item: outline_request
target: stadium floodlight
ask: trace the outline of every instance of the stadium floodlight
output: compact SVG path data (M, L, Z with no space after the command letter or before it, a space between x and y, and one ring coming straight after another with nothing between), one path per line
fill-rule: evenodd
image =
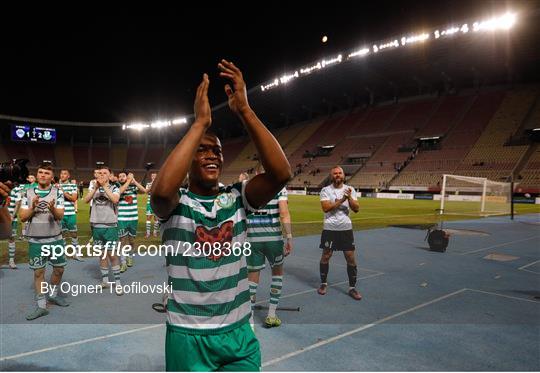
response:
M401 38L401 45L403 46L406 44L413 44L418 42L422 42L428 39L429 39L430 35L427 33L424 33L420 34L414 35L407 37L405 37L405 36Z
M287 75L286 74L284 75L280 78L280 82L281 84L285 84L289 82L291 80L299 77L299 75L298 71L295 71L293 74Z
M473 31L477 32L478 31L493 31L501 29L506 30L510 29L515 23L517 19L516 15L513 13L507 13L502 16L489 19L484 21L478 22L473 22Z
M150 125L151 128L156 128L158 129L171 126L171 121L154 121L156 122L152 122Z
M150 125L143 123L133 123L127 125L126 128L131 129L138 130L136 131L141 131L146 128L149 128L150 126Z
M348 59L359 56L367 56L370 52L378 53L384 50L388 50L428 40L432 36L436 39L444 38L459 34L467 34L471 29L475 32L482 31L509 30L517 21L517 17L515 13L508 12L503 15L486 20L472 23L464 23L459 26L452 26L443 30L439 29L418 34L414 34L382 43L374 43L368 48L364 48L350 52L346 55ZM292 79L310 74L314 71L323 69L328 66L340 63L343 59L341 53L339 56L328 59L323 59L309 66L300 69L297 77L298 70L293 73L287 73L267 84L261 84L261 91L266 91L288 82Z
M187 124L187 118L183 117L181 118L177 118L172 120L172 124L174 125L183 124Z
M342 61L342 56L341 54L336 57L328 60L323 59L321 62L322 69L330 65L343 62Z
M361 49L356 51L349 54L347 58L352 58L358 56L364 56L368 54L370 50L369 48L363 48Z
M264 91L279 85L279 80L276 78L274 81L266 85L261 85L261 90Z
M320 62L317 62L315 65L308 67L300 69L300 73L304 75L309 74L314 70L318 69L319 71L322 67Z
M446 29L441 32L441 36L447 36L452 35L458 32L459 32L460 29L457 27L453 27Z
M498 23L500 28L503 29L510 29L515 23L517 18L515 14L511 13L506 13L506 14L499 18Z
M388 48L392 48L399 47L399 43L397 39L394 40L383 44L379 44L378 49L379 50L381 51Z

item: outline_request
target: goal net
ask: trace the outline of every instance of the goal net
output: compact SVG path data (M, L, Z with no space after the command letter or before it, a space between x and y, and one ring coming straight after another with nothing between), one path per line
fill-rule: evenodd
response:
M511 183L491 181L486 178L454 175L444 175L441 193L440 208L442 214L466 215L485 216L510 214L511 208Z

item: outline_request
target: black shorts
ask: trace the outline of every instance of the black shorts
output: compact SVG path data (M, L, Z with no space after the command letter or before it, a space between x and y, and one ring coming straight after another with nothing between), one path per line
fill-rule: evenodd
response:
M328 249L336 251L350 251L355 250L353 230L339 231L323 230L321 236L320 249Z

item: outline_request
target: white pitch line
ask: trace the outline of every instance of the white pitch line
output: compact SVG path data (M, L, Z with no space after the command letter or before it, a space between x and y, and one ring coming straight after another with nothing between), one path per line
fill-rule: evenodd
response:
M163 323L158 325L154 325L111 334L68 343L55 346L38 350L31 351L14 355L4 357L0 357L0 361L10 360L32 355L50 351L92 342L110 338L122 335L134 333L140 331L156 328L164 325ZM307 290L298 292L281 296L281 299L288 298L299 295L315 291L318 289L309 289ZM383 272L357 278L360 280L378 276L384 274ZM337 283L327 286L330 287L338 286L349 282L347 281L349 280ZM265 303L269 301L269 299L265 299L256 303L257 304Z
M540 274L540 272L527 269L523 269L522 271L523 271L536 274Z
M533 239L538 239L540 238L537 234L536 236L534 236L523 239L511 241L495 245L484 248L478 249L471 251L458 254L459 255L466 255L483 251L512 244L527 241Z
M280 357L268 361L262 364L263 368L269 366L298 355L336 341L343 338L362 331L366 330L383 323L432 304L461 293L468 289L464 288L459 290L434 299L430 301L423 303L408 309L381 319L371 324L367 324L360 327L321 341L316 343L284 355Z
M518 270L522 270L528 267L540 262L540 260L535 261L533 262L518 268Z
M114 337L133 333L141 331L148 330L160 327L165 326L165 324L161 324L157 325L153 325L129 330L106 335L63 344L55 346L32 351L26 352L4 357L0 357L0 361L3 361L15 359L32 355L55 350L68 347L75 346L83 344L106 339Z
M493 295L510 299L523 301L527 302L531 302L536 304L540 304L540 302L538 301L520 297L515 297L503 294L492 292L475 289L468 288L465 290L486 294Z

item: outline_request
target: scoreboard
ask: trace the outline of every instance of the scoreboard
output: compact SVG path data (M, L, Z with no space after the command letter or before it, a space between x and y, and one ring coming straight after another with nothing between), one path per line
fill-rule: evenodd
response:
M33 126L26 124L11 124L11 137L12 141L32 142L39 143L49 143L54 144L56 141L56 129L52 128L48 128Z

